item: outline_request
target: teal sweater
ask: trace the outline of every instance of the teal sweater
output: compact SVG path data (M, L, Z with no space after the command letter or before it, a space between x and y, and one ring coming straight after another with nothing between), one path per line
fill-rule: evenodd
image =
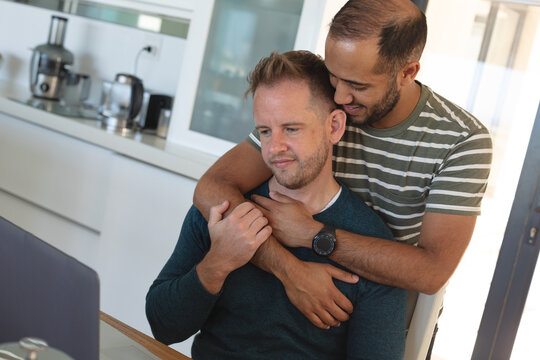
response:
M323 330L314 326L290 302L280 281L272 275L248 263L229 275L221 292L216 295L209 294L199 281L195 268L209 250L211 244L206 221L196 208L192 207L186 217L174 252L150 288L146 298L146 314L155 338L166 344L181 342L200 330L192 345L192 358L197 359L281 359L402 359L404 350L405 336L406 290L377 284L362 278L357 284L348 284L335 280L336 286L353 302L354 310L349 320L339 327ZM359 197L343 186L342 194L331 207L313 217L317 220L352 232L392 239L390 231L373 211L367 207ZM288 249L300 259L307 261L336 263L315 256L309 248ZM252 192L268 196L268 186L266 182Z

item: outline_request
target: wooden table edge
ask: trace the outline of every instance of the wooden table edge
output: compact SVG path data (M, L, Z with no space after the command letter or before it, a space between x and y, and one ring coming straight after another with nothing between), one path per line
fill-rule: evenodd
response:
M190 358L175 350L165 345L143 333L133 328L111 316L101 311L100 312L100 319L109 325L113 327L139 344L144 347L153 354L163 360L173 359L178 360L191 360Z

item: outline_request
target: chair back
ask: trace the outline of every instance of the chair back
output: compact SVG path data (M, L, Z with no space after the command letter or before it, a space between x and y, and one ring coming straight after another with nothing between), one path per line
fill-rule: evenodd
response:
M438 320L446 289L445 284L438 292L432 295L428 295L423 293L418 293L415 306L411 316L406 338L405 353L404 360L425 360L427 355L433 334ZM409 296L409 301L414 301L415 296Z

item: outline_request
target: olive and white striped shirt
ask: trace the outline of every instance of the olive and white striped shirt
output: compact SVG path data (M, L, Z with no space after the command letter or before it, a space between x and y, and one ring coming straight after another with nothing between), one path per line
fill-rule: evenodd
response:
M475 118L464 110L433 92L429 87L423 85L419 102L408 118L398 125L388 129L378 129L364 125L360 126L348 125L344 135L333 151L333 167L335 177L356 193L381 216L392 231L396 240L412 244L418 243L424 212L432 212L467 215L479 215L481 202L486 188L491 164L492 150L491 138L486 128ZM261 148L256 129L248 138L249 143Z

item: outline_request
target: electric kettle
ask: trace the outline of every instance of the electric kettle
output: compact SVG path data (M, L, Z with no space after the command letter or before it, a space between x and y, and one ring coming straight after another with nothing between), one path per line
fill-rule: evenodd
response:
M142 80L133 75L122 73L116 74L114 82L104 82L102 88L102 92L99 110L102 120L102 126L108 130L117 131L133 130L135 123L134 119L138 114L141 108L143 97L144 89Z

